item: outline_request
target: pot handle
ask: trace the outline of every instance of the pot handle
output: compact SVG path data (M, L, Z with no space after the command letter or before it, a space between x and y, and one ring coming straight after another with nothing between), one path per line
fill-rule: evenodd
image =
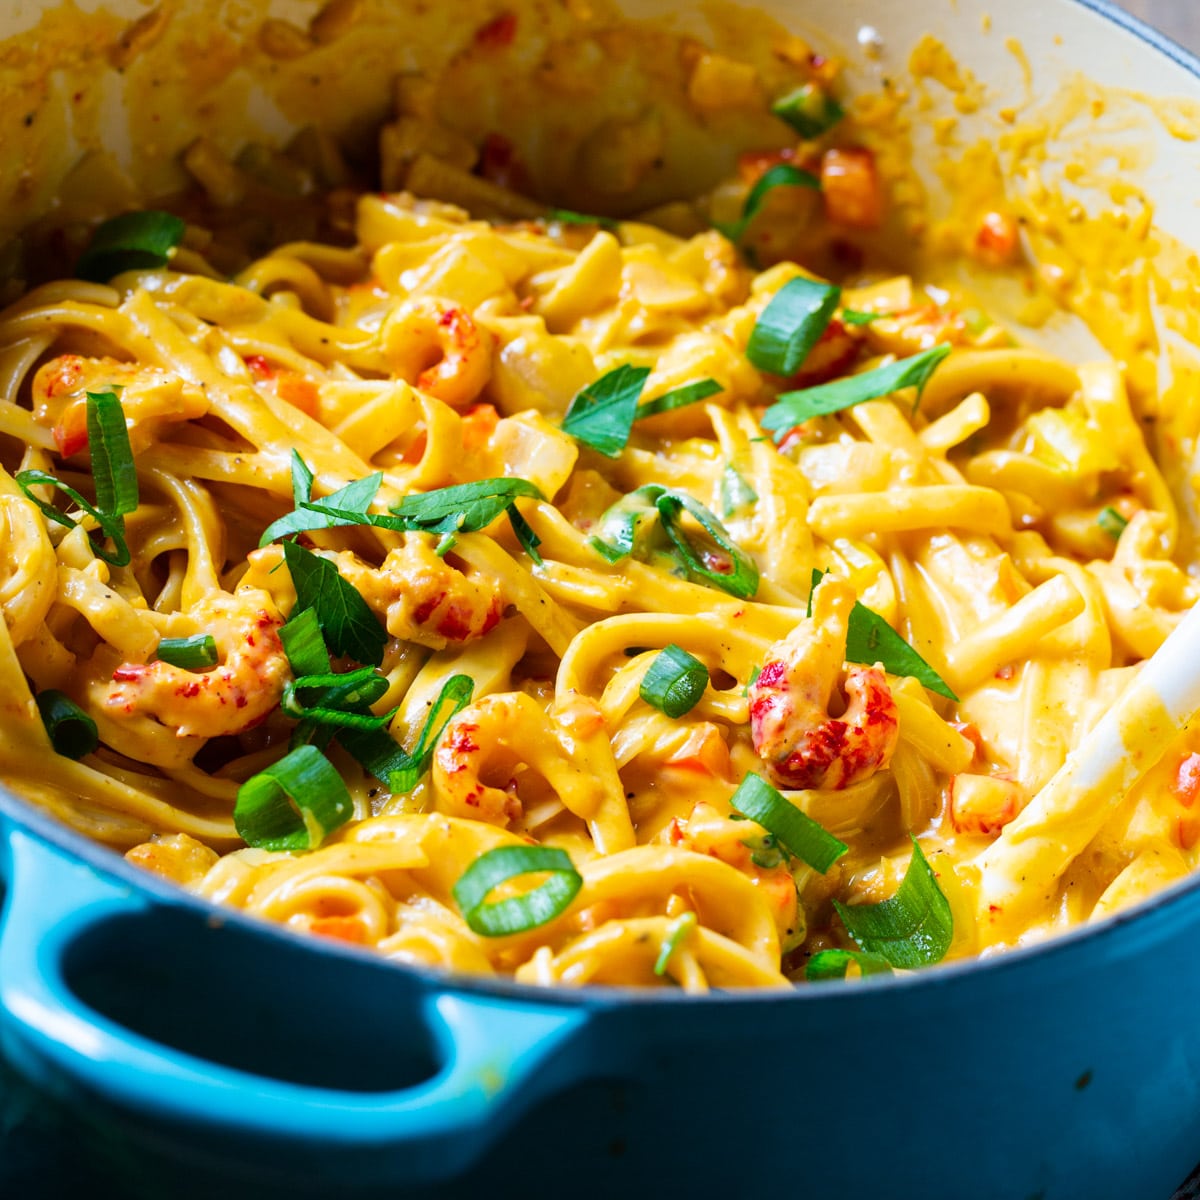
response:
M588 1016L582 1007L540 1005L519 1000L420 990L416 1015L431 1036L441 1065L432 1077L401 1090L363 1093L296 1084L210 1062L154 1041L105 1018L74 995L62 969L68 948L108 919L147 913L156 902L129 884L91 869L77 858L20 828L9 833L7 913L0 928L0 1043L13 1064L36 1083L62 1095L93 1097L137 1117L197 1131L224 1132L250 1144L259 1166L274 1146L283 1164L301 1146L305 1160L320 1152L365 1166L373 1150L403 1164L406 1179L430 1181L461 1170L540 1096L577 1078L586 1067L581 1033Z

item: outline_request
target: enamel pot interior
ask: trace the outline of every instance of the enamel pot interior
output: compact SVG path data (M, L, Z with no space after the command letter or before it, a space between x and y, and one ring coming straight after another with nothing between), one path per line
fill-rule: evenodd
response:
M790 995L557 993L401 969L348 949L316 947L288 933L201 903L140 873L8 795L0 795L5 910L0 939L0 1047L23 1076L80 1111L134 1194L324 1194L390 1186L394 1195L514 1194L517 1187L609 1196L633 1184L673 1195L737 1195L794 1184L810 1194L1048 1199L1165 1197L1200 1155L1200 1038L1194 1016L1200 985L1200 883L1186 882L1130 913L1045 946L911 976L801 989ZM1011 0L982 35L985 6L972 0L916 6L866 0L853 6L762 5L799 32L848 53L852 84L871 87L931 27L986 86L1017 97L1024 85L1020 59L1004 43L1019 37L1038 86L1052 87L1079 69L1155 93L1200 97L1195 63L1093 3ZM1143 179L1163 226L1189 244L1200 243L1192 190L1200 146L1162 132ZM15 225L37 212L89 132L28 147L37 182L19 191L12 161L0 166L0 194ZM159 167L196 134L195 122L225 120L218 102L164 133ZM246 105L244 123L257 136L282 133L287 118L262 105ZM347 84L365 119L384 101L384 81ZM885 36L877 58L856 51L859 27L871 24ZM35 6L9 5L12 32L33 26ZM667 4L628 4L640 17L668 11ZM6 105L0 136L18 119Z

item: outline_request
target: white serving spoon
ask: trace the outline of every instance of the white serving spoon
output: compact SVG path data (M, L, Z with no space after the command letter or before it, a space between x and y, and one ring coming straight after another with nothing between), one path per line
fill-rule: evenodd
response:
M1052 895L1059 877L1102 827L1134 785L1158 762L1175 736L1200 714L1200 604L1193 607L1163 644L1142 667L1116 703L1094 727L1028 806L975 861L979 874L979 912L981 917L1001 926L1018 925L1022 916Z

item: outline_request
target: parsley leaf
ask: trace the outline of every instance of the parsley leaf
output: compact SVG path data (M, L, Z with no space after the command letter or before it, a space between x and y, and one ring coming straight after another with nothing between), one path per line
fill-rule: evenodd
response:
M860 374L847 376L822 385L781 394L775 403L764 413L761 423L764 428L776 431L776 441L781 440L787 430L815 416L832 414L867 401L888 396L907 387L915 387L918 399L936 368L950 352L950 346L939 345L921 353Z
M877 613L856 600L848 620L845 660L869 666L879 662L890 675L915 677L927 689L956 702L958 697L916 650ZM825 573L815 568L812 574L812 590L816 588ZM807 614L812 615L812 596L810 591Z
M608 457L617 457L626 445L638 408L638 401L650 372L649 368L622 364L585 387L573 398L562 424L563 431Z
M384 627L356 589L340 575L334 563L301 547L293 541L285 541L283 545L285 560L297 593L297 602L292 617L309 608L315 611L327 645L335 655L344 655L358 662L376 666L381 664L388 635Z

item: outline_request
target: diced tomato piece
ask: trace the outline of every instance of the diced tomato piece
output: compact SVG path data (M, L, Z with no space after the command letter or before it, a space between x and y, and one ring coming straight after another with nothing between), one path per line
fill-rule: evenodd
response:
M312 381L301 375L291 372L280 372L275 378L275 392L280 399L304 412L311 417L316 416L319 402L319 392L317 387Z
M997 211L988 211L980 220L971 249L975 258L989 266L1000 267L1011 265L1018 255L1019 239L1017 223L1010 215Z
M66 459L84 448L88 442L86 402L77 402L68 406L60 419L52 428L52 435L60 455Z
M845 374L856 358L860 341L838 318L833 318L792 379L792 383L801 387L812 386Z
M720 778L730 778L731 764L728 746L719 729L708 721L694 727L686 741L667 762L668 766Z
M314 934L356 944L365 944L366 936L361 919L356 916L325 916L313 918L309 926L309 931Z
M248 355L244 360L253 377L257 380L268 380L274 377L277 369L262 355Z
M1180 761L1172 789L1180 804L1187 808L1192 808L1200 792L1200 754L1190 753Z
M486 135L480 149L480 157L475 170L478 175L499 186L518 192L529 192L532 188L528 173L519 159L514 145L511 140L499 133L493 132Z
M745 183L752 186L772 167L785 163L793 163L799 154L795 148L786 148L743 152L738 159L738 171L740 179Z
M486 448L497 426L499 418L496 408L491 403L478 403L471 407L462 417L464 450L470 454Z
M833 148L822 156L820 174L826 214L830 222L851 228L869 230L877 229L882 222L884 211L884 197L873 153L866 148Z
M516 34L518 17L516 13L507 10L480 28L474 35L475 44L491 48L501 48L511 45Z

